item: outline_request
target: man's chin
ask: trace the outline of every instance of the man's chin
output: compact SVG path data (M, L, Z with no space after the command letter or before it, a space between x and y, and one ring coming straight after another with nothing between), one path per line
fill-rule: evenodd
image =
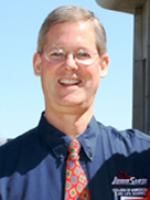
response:
M59 103L63 106L63 105L66 106L70 106L68 107L73 106L71 107L75 106L79 106L83 104L83 102L78 100L63 100Z

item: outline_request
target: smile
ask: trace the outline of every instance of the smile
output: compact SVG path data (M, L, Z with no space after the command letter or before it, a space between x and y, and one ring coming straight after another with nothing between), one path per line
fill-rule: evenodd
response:
M59 83L62 85L68 86L72 85L70 86L74 85L77 85L81 83L81 80L74 80L70 79L72 80L68 79L61 79L60 81L59 79Z

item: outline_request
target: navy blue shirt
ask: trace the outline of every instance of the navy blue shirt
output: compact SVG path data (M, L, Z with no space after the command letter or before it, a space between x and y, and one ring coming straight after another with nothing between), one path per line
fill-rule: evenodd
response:
M111 127L107 127L96 121L94 117L93 117L85 132L78 137L82 147L80 154L80 162L86 173L89 181L89 188L91 195L91 200L119 200L132 197L142 197L147 193L147 189L150 184L150 137L137 130L126 130L121 132ZM64 200L65 174L65 169L67 154L67 150L70 143L70 138L47 122L44 116L42 115L39 125L33 129L0 147L0 200Z

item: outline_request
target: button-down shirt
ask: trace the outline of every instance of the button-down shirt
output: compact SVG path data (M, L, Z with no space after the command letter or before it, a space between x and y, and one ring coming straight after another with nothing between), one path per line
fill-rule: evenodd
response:
M119 131L111 127L107 127L96 121L97 120L93 117L84 133L81 134L78 138L81 144L80 162L89 180L89 188L91 196L91 200L118 200L126 196L143 197L147 192L147 188L149 187L150 173L150 137L137 130L132 130ZM4 145L0 147L0 200L64 200L65 174L65 168L67 156L67 150L71 140L68 136L47 122L43 114L38 126Z

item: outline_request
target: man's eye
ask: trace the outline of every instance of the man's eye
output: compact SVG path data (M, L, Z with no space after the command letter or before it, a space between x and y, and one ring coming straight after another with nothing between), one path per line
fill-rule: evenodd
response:
M64 58L65 54L64 56L64 52L60 51L53 51L48 53L48 57L52 59L60 59Z
M87 59L91 58L91 55L87 52L78 52L77 57L80 59Z
M49 54L51 55L49 56L56 57L62 56L65 55L61 52L54 52Z

